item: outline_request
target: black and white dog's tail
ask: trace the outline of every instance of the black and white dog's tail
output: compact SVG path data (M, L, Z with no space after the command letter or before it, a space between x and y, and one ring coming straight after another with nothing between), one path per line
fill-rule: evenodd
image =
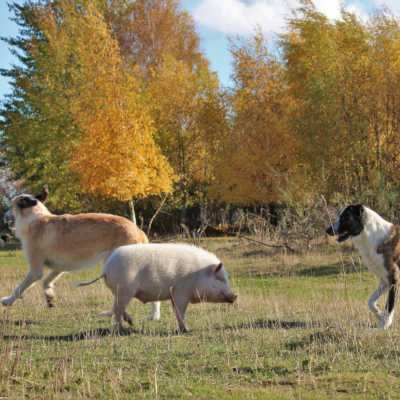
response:
M387 300L385 308L388 315L392 314L393 311L395 306L398 288L399 281L396 276L399 274L394 273L393 272L389 278L389 284L390 286Z

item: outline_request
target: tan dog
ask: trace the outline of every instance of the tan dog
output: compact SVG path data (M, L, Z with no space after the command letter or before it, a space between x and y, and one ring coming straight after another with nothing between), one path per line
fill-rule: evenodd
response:
M53 286L56 279L60 277L63 272L76 270L93 265L105 259L116 248L122 245L138 243L149 243L146 235L131 221L123 217L107 214L101 214L89 213L73 215L53 215L44 204L49 194L46 187L37 197L27 194L21 194L12 199L12 213L15 219L15 228L16 236L22 241L22 248L28 261L30 269L25 278L10 296L1 298L0 302L4 305L9 306L13 304L16 299L22 297L23 292L43 277L43 269L46 265L51 271L42 282L48 306L53 307L54 292ZM159 303L153 309L153 319L159 319Z

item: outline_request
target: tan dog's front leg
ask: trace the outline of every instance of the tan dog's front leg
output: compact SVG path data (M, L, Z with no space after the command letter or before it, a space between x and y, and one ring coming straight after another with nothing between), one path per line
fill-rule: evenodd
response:
M16 299L22 297L23 292L33 285L42 278L43 274L43 260L37 258L33 256L28 256L28 260L30 265L30 270L23 281L15 288L13 292L10 296L1 298L0 301L2 305L6 306L10 306L14 303Z
M0 301L2 305L7 306L11 306L14 302L18 298L22 297L23 292L34 284L39 280L41 279L43 275L43 271L41 270L31 270L27 275L25 278L21 283L13 292L11 296L1 298Z

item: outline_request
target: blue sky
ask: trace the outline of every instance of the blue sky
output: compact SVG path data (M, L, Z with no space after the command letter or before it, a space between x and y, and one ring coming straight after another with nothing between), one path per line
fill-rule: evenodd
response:
M18 30L16 24L9 19L10 14L9 13L6 1L4 0L0 0L0 37L16 36ZM14 60L14 58L9 51L7 45L1 41L0 46L0 68L7 68ZM4 77L0 77L0 101L5 92L6 94L9 90L8 84Z
M211 64L211 68L217 72L223 85L227 86L230 84L231 62L228 37L248 37L253 33L256 27L260 28L266 35L272 36L284 29L286 17L290 14L290 10L294 8L299 4L299 0L181 0L181 7L190 12L195 21L197 31L201 39L201 48L206 54ZM369 13L376 8L387 7L396 13L400 13L400 0L314 0L316 7L330 18L334 19L339 17L341 7L354 12L365 20ZM6 0L0 0L0 36L15 36L17 32L17 27L14 22L9 20L10 15L8 9ZM0 42L0 68L7 68L15 61L4 42ZM10 89L6 79L0 76L0 101Z

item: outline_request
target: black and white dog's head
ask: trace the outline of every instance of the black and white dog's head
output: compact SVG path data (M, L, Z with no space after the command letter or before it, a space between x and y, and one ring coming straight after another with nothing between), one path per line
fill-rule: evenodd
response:
M352 237L358 236L363 231L364 227L364 207L360 204L356 205L350 205L345 208L339 215L337 221L332 225L327 228L326 233L331 236L337 236L337 241L342 242Z

